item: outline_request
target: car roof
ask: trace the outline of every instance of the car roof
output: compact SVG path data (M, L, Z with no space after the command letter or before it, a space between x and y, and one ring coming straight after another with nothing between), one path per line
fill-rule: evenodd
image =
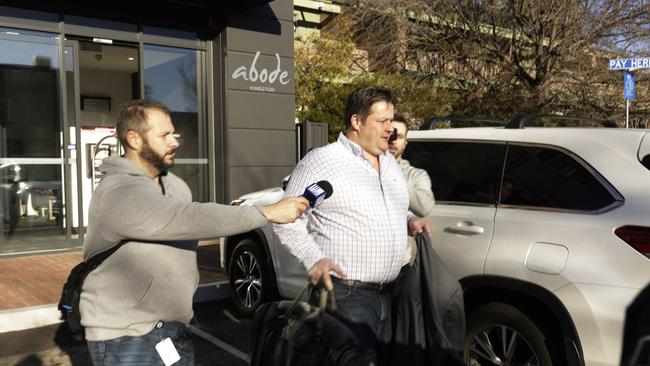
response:
M577 155L598 171L611 183L624 194L626 199L632 199L626 205L631 203L638 204L645 207L647 200L647 188L650 184L650 176L647 169L640 163L638 155L641 142L649 130L643 129L576 128L567 128L529 127L522 129L507 129L500 127L475 127L471 128L457 128L433 130L409 131L408 136L409 142L434 140L473 141L486 141L545 145L557 147L571 152Z
M636 156L640 142L649 130L643 129L620 129L598 128L569 128L529 127L521 129L508 129L501 127L474 127L470 128L455 128L431 130L413 130L408 132L408 139L412 141L434 139L465 140L532 143L549 145L561 147L578 153L587 152L597 146L605 147L623 154Z

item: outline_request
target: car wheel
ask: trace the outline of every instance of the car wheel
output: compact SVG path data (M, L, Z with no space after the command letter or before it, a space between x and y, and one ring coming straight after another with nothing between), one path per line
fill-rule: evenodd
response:
M465 348L465 361L468 366L500 365L505 366L551 366L552 362L548 349L545 343L545 336L538 326L528 317L513 306L501 303L491 303L480 307L473 311L468 320Z
M249 316L253 314L258 307L263 303L272 299L273 289L272 272L266 264L265 257L259 245L251 239L246 238L238 242L231 256L228 268L229 281L231 286L234 304L239 312L243 315Z

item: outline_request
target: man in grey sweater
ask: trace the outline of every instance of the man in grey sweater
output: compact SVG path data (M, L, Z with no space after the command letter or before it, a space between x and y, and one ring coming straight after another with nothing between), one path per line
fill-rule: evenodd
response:
M433 210L435 201L434 199L430 177L425 170L416 168L410 165L409 161L401 158L407 145L407 141L408 127L404 117L401 113L395 113L392 125L396 134L396 138L392 138L388 148L397 161L399 166L404 174L408 186L409 198L409 210L419 217L427 217Z
M138 99L127 104L120 112L117 123L117 135L125 150L125 156L106 158L100 168L105 174L94 192L90 203L88 230L83 247L84 258L87 259L124 241L121 247L85 278L81 295L80 310L90 355L95 365L166 365L180 357L174 365L194 365L193 345L186 332L186 326L193 316L192 301L199 279L196 254L197 239L231 235L264 226L269 222L278 223L292 222L308 207L307 199L300 197L288 197L273 205L260 207L235 207L213 203L193 203L190 189L180 178L166 171L172 166L178 144L168 109L164 105Z
M405 178L407 184L409 197L409 211L420 217L427 217L433 210L435 202L430 178L428 174L425 170L411 166L408 160L401 158L407 145L408 126L404 117L401 113L395 113L392 123L394 130L389 143L389 150L396 160ZM404 265L414 260L417 247L414 239L409 236L405 253Z

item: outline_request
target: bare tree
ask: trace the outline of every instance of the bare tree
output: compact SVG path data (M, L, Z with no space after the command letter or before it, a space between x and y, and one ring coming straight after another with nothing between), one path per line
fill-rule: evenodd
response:
M356 24L355 37L360 47L368 50L371 68L402 72L406 70L427 77L434 76L439 86L456 89L463 93L462 103L454 107L457 111L503 115L524 111L577 112L608 116L620 112L620 101L615 105L607 102L617 91L610 86L617 82L619 95L621 89L620 74L607 71L606 59L620 56L630 57L646 49L650 34L649 4L643 0L442 0L359 0L349 4L346 14Z

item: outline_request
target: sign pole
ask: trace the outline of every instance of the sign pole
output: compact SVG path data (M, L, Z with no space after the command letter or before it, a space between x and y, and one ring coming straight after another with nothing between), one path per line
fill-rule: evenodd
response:
M626 101L626 128L629 128L629 109L631 100L635 100L636 96L635 76L634 71L638 69L645 69L650 68L650 57L634 57L636 58L616 59L609 60L609 70L624 70L624 97Z

